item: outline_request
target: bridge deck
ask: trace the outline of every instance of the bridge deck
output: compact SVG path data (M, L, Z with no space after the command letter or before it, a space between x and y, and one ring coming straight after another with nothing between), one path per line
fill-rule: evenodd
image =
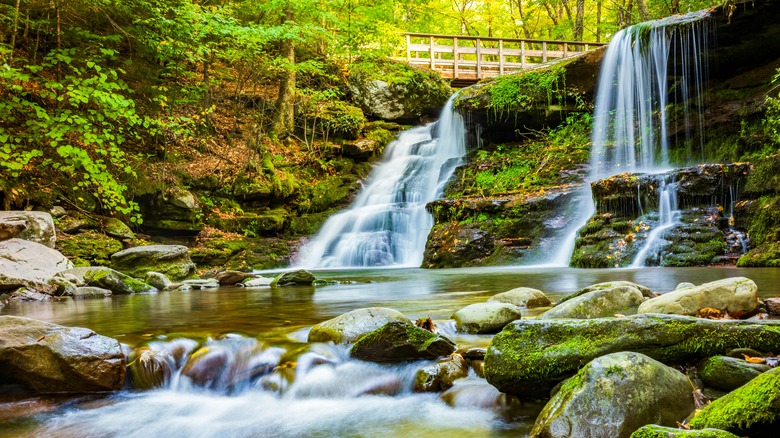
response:
M439 73L443 77L453 81L453 85L460 86L472 84L484 78L497 76L531 68L552 60L570 57L607 44L590 42L499 38L406 33L406 61L414 65L424 65Z

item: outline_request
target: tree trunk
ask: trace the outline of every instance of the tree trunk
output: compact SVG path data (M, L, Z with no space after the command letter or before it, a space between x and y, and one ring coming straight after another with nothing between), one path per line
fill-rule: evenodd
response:
M288 67L284 73L280 81L278 97L276 103L276 109L273 122L270 133L272 137L282 138L293 132L294 126L294 105L296 90L295 53L294 43L292 39L288 38L282 41L282 53L288 62ZM288 2L285 15L284 23L291 23L294 19L294 14L291 7Z
M648 21L650 18L648 7L646 0L637 0L637 3L641 20L644 22L644 21Z
M531 34L526 21L526 18L522 3L523 0L516 0L516 4L518 8L519 16L522 23L522 28L524 36L529 39L531 38Z
M597 7L596 28L596 32L595 36L596 38L596 42L601 42L601 24L602 4L602 0L598 0L597 3Z
M574 30L574 41L582 41L584 32L584 18L585 0L577 0L577 4L576 16Z
M15 11L13 23L12 33L11 40L11 47L12 53L15 47L16 36L18 29L18 25L20 10L20 4L21 0L16 0Z

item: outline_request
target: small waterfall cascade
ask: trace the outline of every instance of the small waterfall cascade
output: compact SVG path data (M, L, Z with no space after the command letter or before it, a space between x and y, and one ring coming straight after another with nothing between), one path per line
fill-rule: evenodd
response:
M315 237L301 251L296 265L306 268L393 266L417 267L421 264L426 241L434 220L424 207L442 195L444 186L466 153L463 118L453 109L455 94L444 107L438 122L404 131L386 149L383 159L373 170L367 182L352 205L346 210L329 218Z
M619 31L611 40L602 63L598 83L591 140L590 173L577 202L581 203L574 211L578 212L563 233L567 237L558 245L559 251L550 255L550 263L568 266L578 233L578 229L585 225L594 212L592 193L587 183L625 172L660 173L671 168L670 159L671 147L685 146L686 153L683 164L689 165L703 160L703 128L701 122L703 107L703 86L707 77L706 52L714 24L708 18L709 11L701 11L655 21L641 23ZM694 131L698 131L699 151L694 152L691 144ZM675 119L675 124L684 123L684 126L670 126L670 119ZM665 188L672 197L673 184ZM683 132L682 138L678 138L677 132Z
M659 217L657 226L650 232L643 247L637 254L629 267L635 268L646 266L646 260L650 254L653 258L660 261L663 257L661 253L667 242L663 238L663 234L678 223L680 216L680 212L677 207L677 184L673 182L668 182L663 180L659 189L659 200L658 211Z
M737 193L739 192L739 188L732 185L730 185L728 195L728 216L727 216L729 227L727 238L727 253L743 255L748 252L749 240L746 234L740 231L735 228L734 206L738 201Z

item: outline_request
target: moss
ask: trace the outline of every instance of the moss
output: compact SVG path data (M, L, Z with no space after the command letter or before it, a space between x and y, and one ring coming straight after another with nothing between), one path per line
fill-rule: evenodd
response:
M749 434L751 428L770 425L778 421L780 413L780 368L775 368L760 375L745 385L714 401L703 409L688 425L696 429L707 428L715 428L727 430L741 434Z
M351 179L347 177L347 181L345 184L345 178L338 176L327 176L310 186L302 190L296 206L298 211L305 213L313 213L325 211L342 202L349 196L351 189Z
M727 431L715 429L690 430L654 425L646 425L631 434L630 438L718 438L738 438L738 436Z
M360 108L351 105L339 100L327 100L308 104L302 118L306 124L306 129L311 129L314 133L322 138L332 138L355 139L359 137L366 122L365 116Z
M123 249L122 243L117 240L100 233L92 232L86 232L70 236L60 235L57 241L57 249L70 259L84 263L88 266L92 264L96 265L105 266L110 264L110 255Z
M780 267L780 242L769 242L752 249L737 261L737 267Z

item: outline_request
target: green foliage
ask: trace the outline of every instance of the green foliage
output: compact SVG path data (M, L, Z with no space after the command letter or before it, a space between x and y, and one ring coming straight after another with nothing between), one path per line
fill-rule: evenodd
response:
M771 141L775 143L775 145L780 146L780 93L778 93L777 97L768 96L765 101L766 109L766 114L764 122L765 133ZM780 67L773 79L773 83L780 82Z
M490 96L488 107L498 114L528 110L541 105L551 106L554 101L563 101L564 94L565 67L558 66L536 71L532 71L498 77L487 85Z

